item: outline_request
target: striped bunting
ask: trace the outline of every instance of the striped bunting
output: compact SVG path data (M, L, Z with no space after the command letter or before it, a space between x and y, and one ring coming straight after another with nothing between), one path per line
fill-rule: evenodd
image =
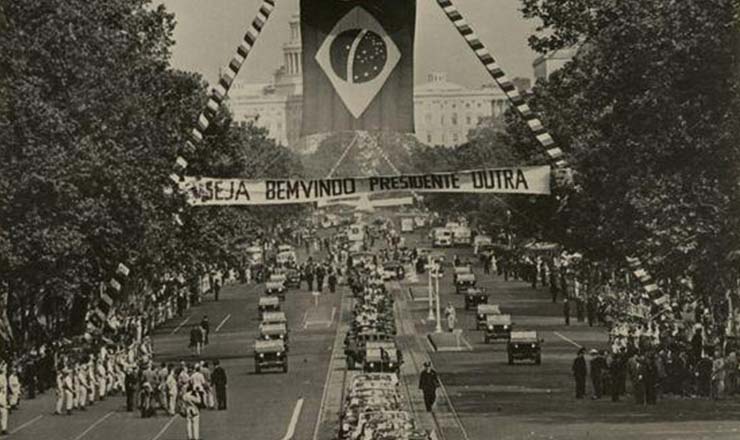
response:
M98 328L107 322L107 316L112 308L115 299L103 291L100 296L101 302L96 308L90 318L99 318L100 323L96 323L97 319L88 319L88 328ZM115 292L120 293L122 286L116 277L120 275L121 277L126 278L130 273L129 267L123 263L119 263L115 271L115 275L109 280L108 284Z
M203 143L204 133L211 123L213 118L226 97L233 83L256 41L267 22L275 6L276 0L263 0L257 14L236 50L235 54L230 60L212 91L205 108L198 117L195 126L191 132L189 138L182 147L182 151L193 154L197 145ZM184 158L178 156L176 162L177 172L169 176L173 182L178 183L188 164ZM168 194L174 191L166 188L164 192Z
M123 275L125 278L130 273L130 269L125 265L123 263L119 263L118 267L117 268L116 273L119 274Z
M661 291L659 287L653 279L651 275L643 268L642 263L638 258L631 257L627 257L626 260L628 265L631 269L634 276L640 283L642 288L649 294L653 295L651 294Z
M450 0L437 0L438 5L442 8L445 14L468 44L478 58L517 111L526 122L535 137L542 147L545 153L554 167L559 168L567 167L568 163L563 157L563 151L555 146L555 142L542 123L531 110L513 83L511 82L473 30Z

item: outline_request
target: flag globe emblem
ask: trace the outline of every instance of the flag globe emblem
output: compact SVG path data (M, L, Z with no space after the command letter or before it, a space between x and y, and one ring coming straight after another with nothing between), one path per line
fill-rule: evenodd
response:
M377 95L400 60L401 55L399 49L379 22L363 8L358 6L351 10L339 20L318 49L315 58L322 70L327 76L338 95L349 111L356 119L360 118L372 101Z

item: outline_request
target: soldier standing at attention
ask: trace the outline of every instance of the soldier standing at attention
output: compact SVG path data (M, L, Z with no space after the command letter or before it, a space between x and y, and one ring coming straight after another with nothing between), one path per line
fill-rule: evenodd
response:
M585 395L585 387L586 383L587 371L586 361L584 358L585 348L580 348L575 359L573 363L572 370L574 376L575 382L575 391L576 399L583 399Z
M174 367L171 363L168 367L168 374L165 380L166 388L166 393L167 411L169 415L174 415L176 408L176 402L178 391L178 385Z
M60 367L56 373L56 392L57 398L55 410L55 415L61 415L62 413L64 402L64 379L65 379L63 371Z
M427 361L423 363L424 368L420 375L419 388L423 392L426 411L431 412L436 398L436 390L439 386L439 382L437 374L431 367L431 363Z
M8 435L8 416L9 412L8 391L7 368L6 363L0 360L0 435Z

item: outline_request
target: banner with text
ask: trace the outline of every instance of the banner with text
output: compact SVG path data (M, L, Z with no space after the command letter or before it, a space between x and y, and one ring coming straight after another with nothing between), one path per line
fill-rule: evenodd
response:
M389 176L355 177L304 180L296 179L259 179L206 178L186 177L179 187L187 193L189 204L197 206L224 205L258 205L308 203L346 197L379 194L401 191L412 191L418 193L497 193L543 195L550 195L550 166L536 166L472 170L424 174L408 174Z

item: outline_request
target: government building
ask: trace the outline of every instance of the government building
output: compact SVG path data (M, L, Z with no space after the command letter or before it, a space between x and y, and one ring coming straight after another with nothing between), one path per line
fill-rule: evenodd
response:
M284 63L274 74L272 82L262 84L235 82L229 93L228 104L236 122L240 124L253 123L268 130L270 137L279 143L298 151L307 149L306 142L300 138L302 114L302 82L300 26L297 15L290 22L290 39L283 45ZM429 74L426 83L415 85L414 90L416 136L420 142L430 145L454 146L466 142L469 130L473 129L482 118L498 117L509 107L506 97L494 83L477 89L470 89L449 81L445 73L438 72Z

